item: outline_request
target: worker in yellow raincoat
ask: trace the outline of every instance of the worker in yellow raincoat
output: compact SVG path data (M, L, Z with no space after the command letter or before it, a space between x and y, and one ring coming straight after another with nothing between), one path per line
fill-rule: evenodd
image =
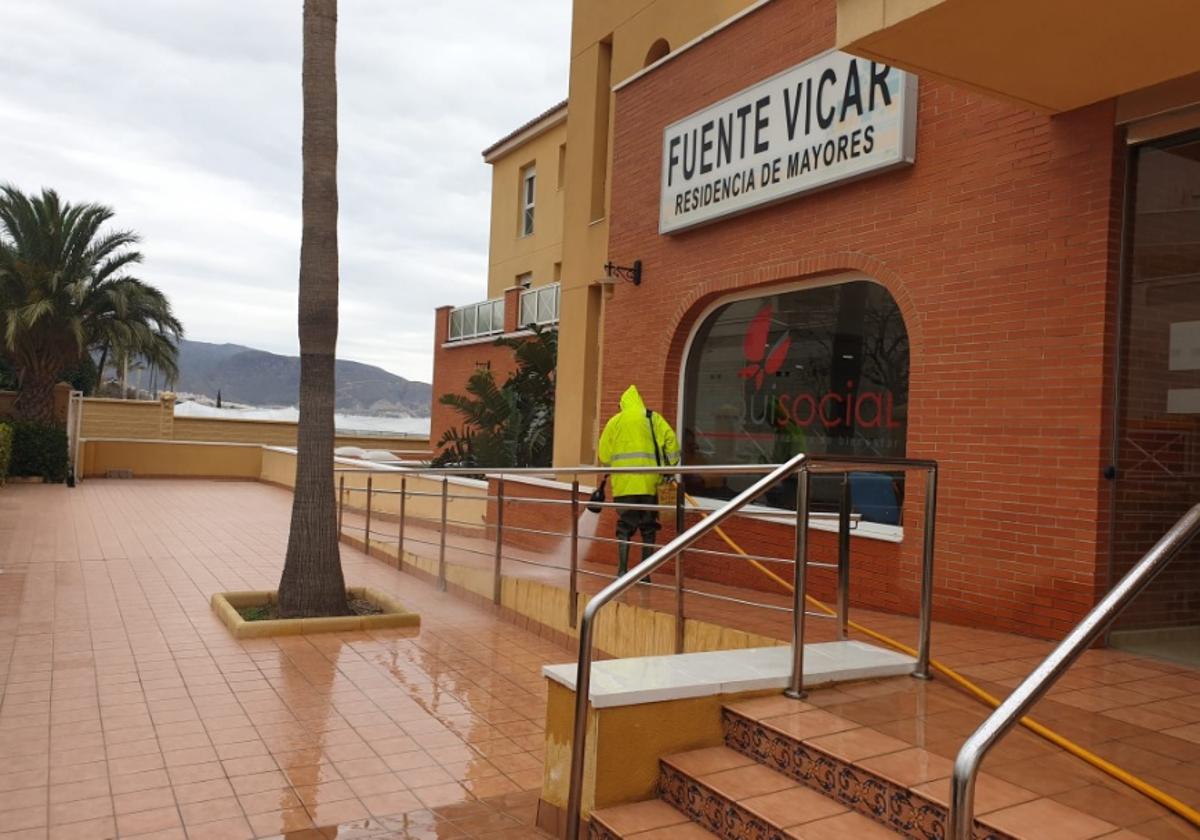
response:
M652 466L676 466L679 462L679 446L673 429L661 415L647 408L635 386L630 385L620 398L620 411L608 420L599 441L598 456L602 465L615 467ZM648 559L654 551L655 535L661 527L657 510L644 507L620 509L616 529L619 557L618 571L621 576L627 571L630 541L635 532L640 532L643 541L642 560ZM658 504L657 487L666 477L656 473L614 473L611 478L613 499L618 504L649 506Z

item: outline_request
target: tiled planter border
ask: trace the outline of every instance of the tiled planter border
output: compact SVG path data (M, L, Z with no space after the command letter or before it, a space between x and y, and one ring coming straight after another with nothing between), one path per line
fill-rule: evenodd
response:
M244 639L291 635L303 635L327 632L346 632L408 627L419 627L420 615L409 611L389 595L371 587L347 587L348 596L370 601L384 610L383 614L364 616L343 616L247 621L236 611L240 608L276 603L277 591L241 591L217 593L212 596L211 607L236 639Z

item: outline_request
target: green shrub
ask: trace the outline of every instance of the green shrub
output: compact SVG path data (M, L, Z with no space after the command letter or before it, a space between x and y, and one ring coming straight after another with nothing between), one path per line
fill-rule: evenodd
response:
M32 422L14 422L12 426L12 447L11 460L7 474L13 476L40 476L53 483L60 483L66 480L68 472L68 441L65 426Z
M0 423L0 486L2 486L9 473L13 444L14 432L12 426L6 423Z

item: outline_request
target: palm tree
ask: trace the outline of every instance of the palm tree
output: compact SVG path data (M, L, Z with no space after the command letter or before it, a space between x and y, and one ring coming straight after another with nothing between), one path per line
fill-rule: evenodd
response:
M516 368L503 385L498 385L490 367L476 370L466 384L466 394L443 393L438 402L456 410L464 420L462 429L448 428L437 443L440 452L432 461L433 466L454 466L487 468L549 466L552 453L557 331L535 327L535 336L498 339L495 344L513 350Z
M299 337L301 360L296 478L288 546L278 593L280 615L290 617L338 615L349 613L339 552L333 473L335 379L334 368L338 323L338 245L336 37L337 0L305 0L303 19L302 233L299 276Z
M175 371L178 342L184 332L163 292L125 272L143 259L133 247L139 240L133 232L101 230L114 214L110 208L96 204L73 205L62 201L54 190L43 190L40 195L26 195L11 185L0 187L0 328L4 329L1 349L15 372L19 393L13 409L18 418L54 423L53 389L64 371L78 365L86 354L101 347L154 359L168 371Z

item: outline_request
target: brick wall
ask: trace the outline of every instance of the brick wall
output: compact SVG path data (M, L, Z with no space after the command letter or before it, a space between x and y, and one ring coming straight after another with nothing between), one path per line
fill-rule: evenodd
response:
M448 344L450 306L444 306L435 311L434 361L431 403L430 447L435 451L443 433L450 428L460 428L463 422L461 416L452 409L439 403L441 395L452 393L465 394L467 382L476 369L482 366L490 366L498 383L503 383L515 368L512 351L506 348L494 346L494 338ZM506 304L506 318L515 307Z
M1050 118L928 79L920 80L916 166L839 186L672 236L657 233L662 133L665 125L834 46L836 11L834 0L776 0L616 93L610 253L616 263L644 262L642 286L621 285L606 305L601 405L613 405L626 384L636 382L649 402L674 417L684 344L702 309L726 292L844 271L858 272L886 285L903 311L911 343L908 454L941 461L936 612L939 618L1043 636L1058 636L1093 603L1107 563L1107 489L1101 480L1109 429L1120 161L1110 102ZM904 545L878 544L867 580L856 586L856 602L888 609L909 609L914 602L919 545L910 524L919 518L919 501L909 495ZM748 550L779 554L786 535L765 528Z

